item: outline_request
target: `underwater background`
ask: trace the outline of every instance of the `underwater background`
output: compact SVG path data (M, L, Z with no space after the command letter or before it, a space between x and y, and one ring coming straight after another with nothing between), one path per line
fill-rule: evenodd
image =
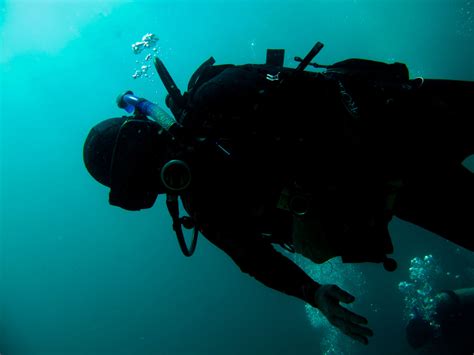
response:
M267 288L241 272L228 256L201 237L195 254L191 259L181 255L162 196L149 211L129 212L108 205L108 190L90 177L82 162L82 146L90 128L103 119L126 114L116 106L115 98L127 89L164 107L165 90L146 55L159 55L183 91L192 72L211 55L220 64L264 63L267 48L286 48L285 66L296 67L293 56L303 57L318 40L326 45L316 60L326 65L352 57L407 64L412 77L474 80L474 0L192 1L0 1L0 354L7 355L77 354L363 354L414 354L404 338L408 304L429 300L435 290L474 286L474 262L472 254L422 229L396 219L389 224L399 268L390 274L377 264L343 265L335 260L320 266L295 258L318 281L336 283L358 297L352 309L368 318L375 334L368 347L354 343L338 333L303 302ZM150 32L159 40L137 54L131 48ZM421 292L407 292L405 285L410 283ZM472 160L464 162L472 169Z

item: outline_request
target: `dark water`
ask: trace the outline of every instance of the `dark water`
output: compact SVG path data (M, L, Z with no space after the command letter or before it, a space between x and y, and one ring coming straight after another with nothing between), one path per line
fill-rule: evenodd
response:
M162 198L152 209L133 214L107 205L107 190L89 176L82 163L82 144L90 128L100 120L124 114L114 105L117 94L129 89L162 105L166 93L155 75L133 79L132 75L145 63L145 53L133 54L130 46L150 31L160 38L155 48L182 89L195 68L212 54L219 63L264 63L266 48L286 48L286 64L293 67L292 56L304 56L318 39L326 44L318 59L323 64L354 57L408 64L412 77L474 80L474 4L473 0L291 1L151 1L147 2L63 1L0 1L0 213L0 351L1 355L84 354L412 354L404 335L404 301L397 284L407 279L411 258L432 254L448 276L436 281L436 287L470 287L474 281L472 255L428 232L395 219L390 225L400 268L390 275L377 265L357 265L347 269L335 263L324 275L345 285L358 297L354 310L367 316L376 335L367 348L332 333L326 323L314 328L302 302L266 288L240 272L228 257L202 238L192 259L181 256Z

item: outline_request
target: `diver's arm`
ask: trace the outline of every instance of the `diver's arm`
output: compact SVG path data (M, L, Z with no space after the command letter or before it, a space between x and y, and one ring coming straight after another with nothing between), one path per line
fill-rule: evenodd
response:
M217 232L211 233L208 231L203 233L211 242L228 254L239 267L241 271L248 274L266 286L281 292L298 298L316 307L314 295L320 285L309 277L305 272L289 259L275 250L271 244L262 241L254 240L250 241L230 233Z
M272 245L259 240L255 240L251 242L230 233L212 233L211 239L209 233L203 232L209 240L228 254L240 268L243 272L247 273L265 285L276 290L300 299L319 309L332 325L338 328L345 334L364 344L368 344L368 337L373 335L372 330L366 327L368 321L363 317L343 307L339 303L350 303L356 300L353 296L335 285L321 285L313 280L300 268L290 260L275 250Z

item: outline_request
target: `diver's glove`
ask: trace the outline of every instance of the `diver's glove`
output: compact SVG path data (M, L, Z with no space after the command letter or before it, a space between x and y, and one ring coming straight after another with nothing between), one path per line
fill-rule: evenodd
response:
M373 335L372 330L364 326L368 323L367 319L350 311L339 304L340 302L347 303L352 303L356 298L335 285L327 284L319 287L315 293L315 305L320 310L330 323L338 328L344 333L354 339L366 345L368 344L368 337Z

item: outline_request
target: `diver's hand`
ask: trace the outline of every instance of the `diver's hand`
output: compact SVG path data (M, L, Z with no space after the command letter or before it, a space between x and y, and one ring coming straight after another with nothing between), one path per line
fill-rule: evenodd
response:
M373 335L372 330L362 325L366 325L369 322L365 318L350 311L339 304L339 302L348 303L352 303L356 298L335 285L325 284L327 285L321 285L315 293L315 303L317 308L321 311L331 324L337 327L344 333L354 339L366 345L368 344L368 337Z

